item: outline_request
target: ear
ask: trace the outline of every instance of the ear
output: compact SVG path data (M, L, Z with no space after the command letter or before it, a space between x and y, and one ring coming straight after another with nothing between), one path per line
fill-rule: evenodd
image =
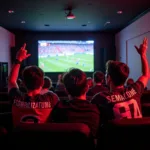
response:
M109 85L111 81L111 79L110 75L107 75L106 79L105 80L107 81L105 81L107 85Z

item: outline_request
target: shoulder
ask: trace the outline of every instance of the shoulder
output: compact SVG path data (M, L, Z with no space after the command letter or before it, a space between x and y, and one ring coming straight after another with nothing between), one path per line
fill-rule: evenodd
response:
M58 97L56 93L55 95L55 93L51 91L47 91L46 93L42 94L41 95L41 96L52 97Z
M58 100L59 100L59 98L57 94L51 91L50 91L47 93L53 97L53 99Z
M51 102L55 102L55 103L59 101L59 96L58 98L57 94L53 93L55 92L49 91L47 93L43 94L40 95L41 99L44 99L48 101L50 100Z
M137 81L133 84L128 87L130 88L134 88L137 93L140 94L144 92L144 84L140 81L139 80Z
M99 114L100 113L98 108L96 104L94 103L90 103L89 108L90 106L90 111L91 109L94 113L95 112Z
M103 103L107 103L108 101L108 97L110 96L110 92L108 91L104 91L106 92L100 92L98 93L94 96L93 97L91 101L91 103L96 104Z
M22 92L17 88L14 88L10 89L10 90L8 94L10 95L8 96L17 96L22 95Z

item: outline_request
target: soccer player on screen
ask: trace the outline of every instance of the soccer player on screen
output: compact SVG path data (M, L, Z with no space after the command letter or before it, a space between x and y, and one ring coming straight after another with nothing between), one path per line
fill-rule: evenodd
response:
M40 68L44 69L44 63L41 62L40 64Z
M148 62L146 54L148 46L148 40L149 39L145 38L139 48L136 45L135 47L140 56L142 67L142 74L137 81L129 86L124 86L124 85L129 74L129 67L124 63L116 61L108 61L106 64L106 72L105 76L107 85L110 89L110 91L106 92L101 92L94 96L91 102L98 105L99 108L101 112L101 116L102 122L104 122L108 120L117 119L128 118L126 119L137 118L142 118L142 115L140 101L141 96L148 82L149 76L149 69Z
M56 54L56 60L58 60L58 54Z
M79 57L76 61L76 65L78 65L80 60L80 59Z
M88 71L92 72L94 70L92 68Z

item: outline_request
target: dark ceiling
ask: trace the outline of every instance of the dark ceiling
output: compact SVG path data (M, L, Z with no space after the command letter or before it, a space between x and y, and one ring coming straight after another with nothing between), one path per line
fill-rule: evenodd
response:
M64 0L0 0L0 25L5 28L12 30L18 30L41 31L104 31L117 30L121 29L131 22L134 19L142 13L147 12L150 7L150 0L68 0L70 1ZM64 10L68 5L73 7L73 14L77 17L73 20L67 20L65 17L66 15ZM9 15L8 10L12 10L15 12ZM123 11L123 14L116 14L119 10ZM25 21L27 23L21 23L21 21ZM111 23L105 23L109 21Z

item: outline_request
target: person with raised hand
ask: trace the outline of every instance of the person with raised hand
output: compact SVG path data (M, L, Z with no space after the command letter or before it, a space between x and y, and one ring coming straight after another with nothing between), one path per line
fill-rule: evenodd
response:
M125 87L124 85L129 75L129 67L124 63L117 61L108 61L106 64L106 72L105 76L107 85L111 89L107 92L101 92L96 95L93 97L91 102L99 107L100 111L101 119L102 123L106 122L109 120L127 118L125 119L138 118L142 118L141 105L140 101L142 93L144 92L144 88L145 88L148 82L149 76L149 69L148 62L146 54L148 46L148 39L144 38L143 42L140 46L139 49L136 45L135 47L137 51L140 55L142 67L142 74L137 81L132 84L129 86Z
M21 64L23 60L27 59L32 54L28 54L26 48L26 42L17 53L16 55L16 59L12 67L9 77L8 84L9 96L10 100L12 103L12 114L14 127L20 124L21 122L26 123L42 123L47 122L48 119L52 109L54 105L58 102L58 98L57 95L51 92L48 92L44 94L41 94L41 90L43 86L44 82L44 72L39 67L35 66L28 66L24 69L22 74L23 82L27 90L27 94L20 91L18 86L17 84L17 80L20 67Z
M9 91L13 88L18 88L17 80L20 67L21 64L23 60L27 59L31 54L27 54L26 45L26 43L23 44L23 45L17 53L16 56L16 58L11 70L8 81L8 91Z

